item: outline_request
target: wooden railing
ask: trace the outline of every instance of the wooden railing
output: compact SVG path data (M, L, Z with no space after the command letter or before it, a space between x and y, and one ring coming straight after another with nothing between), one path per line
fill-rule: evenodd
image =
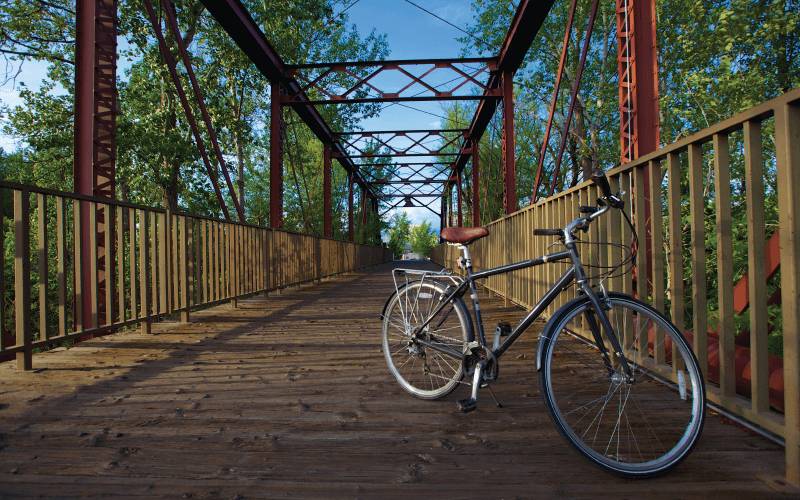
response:
M606 279L602 285L609 290L635 294L649 302L686 331L706 375L712 374L708 400L784 438L786 445L787 480L800 487L800 295L800 149L800 88L781 96L607 173L613 190L622 190L640 242L636 282L631 272ZM543 255L554 238L532 237L533 228L562 228L577 216L579 205L594 205L599 192L591 183L584 183L487 225L491 235L471 245L470 252L476 269L484 269ZM486 288L524 306L531 307L563 271L563 265L553 264L488 278ZM591 245L596 242L630 243L630 229L615 210L599 220L584 239L584 262L604 266L622 261L620 248ZM780 229L780 273L768 286L779 299L770 316L765 260L766 237ZM746 270L749 290L748 321L734 309L734 285ZM441 244L432 251L432 260L456 270L457 248ZM768 355L769 331L778 324L782 331L782 357ZM547 311L547 316L575 295L572 289ZM645 236L649 218L651 237ZM782 309L776 318L774 309L777 304ZM737 343L737 320L741 337Z
M6 195L13 198L13 214L2 214L14 222L0 231L0 248L4 250L0 276L0 357L16 356L19 369L32 369L32 352L70 340L139 324L148 332L152 321L178 312L187 322L190 309L235 299L370 266L392 259L391 250L216 219L10 183L0 182L0 208ZM91 229L80 236L81 219L87 217ZM103 249L111 249L109 260L105 258ZM102 280L106 293L97 293ZM91 257L87 260L83 251L87 246ZM85 274L91 276L86 287Z

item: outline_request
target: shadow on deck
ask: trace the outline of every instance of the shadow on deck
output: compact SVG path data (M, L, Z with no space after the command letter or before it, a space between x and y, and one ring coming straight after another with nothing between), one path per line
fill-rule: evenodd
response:
M468 393L465 386L440 401L421 401L406 394L390 376L380 349L380 310L393 287L388 264L364 273L343 276L276 295L240 301L238 310L224 305L193 314L191 324L160 322L149 336L131 331L34 356L37 373L17 373L10 362L0 366L0 496L6 497L237 498L289 497L310 498L400 497L433 498L781 498L755 476L784 474L784 449L709 415L703 437L694 453L674 472L654 480L633 482L609 476L588 465L564 443L550 421L539 397L539 380L532 363L537 332L529 332L503 360L495 393L505 408L499 409L485 393L478 410L468 415L458 412L454 402ZM523 311L482 296L486 324L522 318Z

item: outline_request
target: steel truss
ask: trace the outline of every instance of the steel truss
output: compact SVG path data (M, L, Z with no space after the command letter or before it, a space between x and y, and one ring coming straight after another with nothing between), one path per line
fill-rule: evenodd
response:
M496 58L467 58L453 59L347 62L328 64L315 64L288 66L289 75L303 84L298 93L287 98L288 103L303 102L302 95L311 91L326 98L309 101L313 104L365 103L386 102L465 100L482 100L500 97L496 90L487 88L477 77L495 70L496 66ZM386 92L380 88L379 76L390 71L396 71L408 78L408 83L397 92ZM443 77L452 85L448 90L438 90L442 84L430 81L434 76ZM484 92L480 95L474 95L469 92L469 85L477 86ZM468 64L478 64L479 68L468 68ZM358 73L368 73L362 76Z

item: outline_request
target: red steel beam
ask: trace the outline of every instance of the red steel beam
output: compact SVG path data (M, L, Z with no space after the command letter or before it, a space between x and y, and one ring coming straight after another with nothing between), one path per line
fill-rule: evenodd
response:
M503 169L503 198L504 214L507 215L516 211L516 184L515 151L514 107L513 94L513 72L506 72L503 76L502 91L503 89L502 132L501 145ZM456 172L460 176L460 170Z
M558 155L556 159L550 192L550 197L554 194L559 175L561 162L569 133L569 129L579 88L591 37L598 7L599 0L594 0L593 5L588 24L583 47L580 58L577 73L573 83L573 88L572 92L564 129Z
M277 82L283 84L288 95L297 95L301 89L298 83L287 75L286 67L278 54L267 40L264 34L243 5L240 0L201 0L205 7L265 77L272 82ZM343 153L343 148L335 140L333 132L315 107L308 103L308 97L301 93L297 101L293 103L293 107L303 121L321 142L331 144L332 153ZM347 157L341 157L336 159L346 171L353 174L354 182L363 187L367 187L359 172L358 166Z
M375 97L344 99L319 99L299 101L289 100L286 104L294 106L297 101L303 105L330 105L349 104L372 103L379 103L418 102L441 101L482 101L493 100L497 101L501 98L498 94L499 90L495 89L487 90L488 94L474 95L443 96L439 95L429 96L389 97Z
M324 237L331 238L332 236L331 223L331 164L330 145L326 143L323 147L323 169L324 173L323 178L323 215Z
M282 113L281 100L282 85L275 81L271 84L270 123L270 228L282 228L283 218L283 158L284 154L283 145L283 139L285 135L285 125Z
M158 41L160 49L168 65L169 71L188 120L208 173L209 177L212 181L218 201L226 219L230 221L230 216L223 197L218 185L216 175L212 167L206 151L189 103L180 81L176 68L175 62L167 46L161 31L160 25L152 6L150 0L143 0L150 20Z
M201 111L202 116L211 140L217 159L219 165L223 173L232 199L239 218L240 222L245 223L245 218L244 211L237 197L225 162L213 127L201 92L194 73L192 64L185 46L183 42L179 27L170 0L162 0L169 23L170 28L174 36L185 67L197 102Z
M458 210L457 219L457 223L458 227L463 227L462 200L462 194L460 173L457 174L459 178L457 182L456 188L457 194L457 212Z
M566 59L577 2L577 0L572 0L568 21L565 33L556 81L553 93L547 125L546 126L545 135L539 157L537 173L532 194L531 206L537 201L538 195L538 191L544 166L544 159L551 132L553 118L555 114L556 104L560 88L561 80Z
M473 139L471 148L473 152L472 163L472 176L473 198L473 209L472 226L475 227L480 226L480 214L479 205L480 201L479 178L480 165L478 141Z
M312 89L328 98L314 103L319 104L370 102L422 100L485 99L490 98L492 91L477 79L479 75L487 71L494 71L497 61L493 58L472 58L464 59L414 60L396 61L373 61L325 63L287 67L287 76L304 81L300 92L305 92ZM411 82L393 92L382 91L374 79L383 72L392 70L402 72ZM435 85L427 83L424 79L438 69L444 69L459 75L455 80L462 79L449 91L439 91ZM333 93L325 87L324 81L328 76L340 74L357 81L341 93ZM485 91L483 96L471 96L467 93L460 96L454 96L454 92L470 83L478 86ZM421 97L419 93L409 97L401 97L401 94L416 86L424 87L426 92L432 92L433 96ZM359 68L374 67L378 68L365 77L357 76L350 68ZM418 76L405 69L406 66L433 66L422 74ZM483 63L479 70L467 69L468 73L456 66L456 64ZM351 94L364 90L371 91L380 95L350 98ZM320 75L306 76L302 70L307 69L323 69ZM290 101L294 101L295 95L290 95Z
M114 200L115 194L116 129L115 119L117 112L116 70L117 0L77 0L76 5L75 93L74 144L74 191L78 194ZM77 257L86 262L91 261L93 249L97 256L97 317L92 316L92 300L83 300L83 327L88 328L107 323L107 315L113 315L113 307L109 308L107 282L113 268L108 266L113 259L113 248L105 248L105 232L113 228L106 209L98 208L96 214L96 227L91 227L89 205L83 201L80 206L82 224L77 235L83 242L81 255ZM89 272L75 278L82 280L83 290L87 293L92 290L92 278ZM97 231L97 249L89 248L90 236ZM86 336L78 340L88 340L93 336Z
M485 57L483 58L468 58L422 59L393 60L387 61L383 60L373 61L349 61L330 63L315 63L296 65L286 65L290 72L294 70L303 69L337 68L358 67L367 67L385 65L417 65L471 63L492 63L496 62L496 58L492 57Z
M498 57L497 70L491 73L487 87L491 89L500 88L503 73L515 73L523 62L528 50L533 42L553 4L555 0L545 0L538 2L531 0L521 0L505 38ZM470 125L468 135L461 149L468 149L470 140L480 140L496 110L497 100L485 100L480 102ZM469 160L469 156L460 156L453 167L453 172L462 171Z
M374 135L388 134L392 134L400 136L410 134L424 133L434 135L441 135L447 133L456 133L463 134L467 132L467 129L443 129L437 130L426 129L422 130L408 130L386 131L354 131L338 132L334 134L338 141L343 136L355 136L370 137Z
M353 182L352 175L348 173L348 237L348 241L353 242L354 240L353 213L353 205L354 199L353 186Z

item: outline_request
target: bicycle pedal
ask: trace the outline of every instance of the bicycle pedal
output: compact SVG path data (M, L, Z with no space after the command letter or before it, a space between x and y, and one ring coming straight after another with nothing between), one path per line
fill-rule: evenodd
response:
M470 398L464 398L457 401L457 406L460 411L464 413L468 413L475 410L477 407L477 400Z

